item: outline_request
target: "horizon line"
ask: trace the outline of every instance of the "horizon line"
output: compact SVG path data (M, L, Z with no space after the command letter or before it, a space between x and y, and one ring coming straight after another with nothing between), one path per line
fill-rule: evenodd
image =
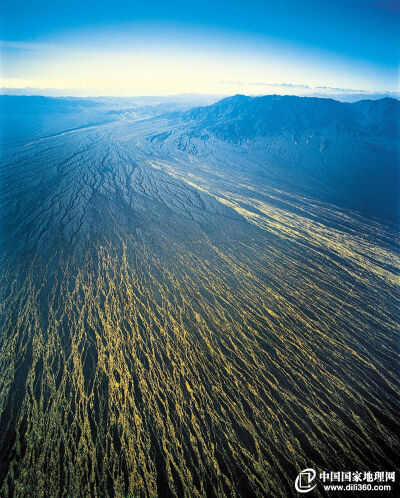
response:
M284 96L313 97L329 98L329 96L336 97L341 96L346 97L362 95L366 97L371 96L385 96L400 99L400 91L393 91L381 90L371 91L325 87L325 93L323 87L300 87L309 91L294 93L279 93L275 92L255 93L247 93L236 92L232 93L220 92L212 92L208 93L196 92L184 92L164 94L128 94L124 95L112 94L96 94L74 95L74 93L86 91L83 89L78 89L68 88L62 89L47 87L48 88L29 87L17 88L4 86L0 88L0 96L36 96L58 98L90 98L94 99L101 98L159 98L182 97L229 97L237 95L242 95L252 97L259 97L271 95ZM282 87L286 89L293 88L291 89L299 88L298 85L282 84ZM46 95L47 92L58 93L58 95ZM93 92L93 94L98 89L86 89ZM272 83L270 86L279 86Z

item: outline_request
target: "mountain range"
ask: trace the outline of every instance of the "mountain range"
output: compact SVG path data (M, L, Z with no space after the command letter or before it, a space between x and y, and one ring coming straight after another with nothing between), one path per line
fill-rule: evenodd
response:
M302 184L306 190L321 199L358 211L367 216L375 217L397 223L399 219L399 204L398 200L399 180L400 101L391 98L345 103L330 99L274 95L261 97L252 97L237 95L222 100L210 106L197 108L170 116L183 124L182 136L187 147L199 154L214 146L217 140L222 141L250 154L255 154L264 161L265 171L275 168L275 173L282 172L282 177L291 178L296 185Z

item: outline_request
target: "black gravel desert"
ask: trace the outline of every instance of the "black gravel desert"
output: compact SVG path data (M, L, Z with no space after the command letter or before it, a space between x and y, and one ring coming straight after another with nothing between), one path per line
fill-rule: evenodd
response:
M1 497L32 497L228 497L295 496L294 480L302 469L394 471L399 461L399 306L398 185L399 101L392 99L343 103L328 99L271 96L256 98L237 96L195 109L140 105L124 109L113 101L2 96L1 191L0 480ZM317 486L312 496L338 496Z

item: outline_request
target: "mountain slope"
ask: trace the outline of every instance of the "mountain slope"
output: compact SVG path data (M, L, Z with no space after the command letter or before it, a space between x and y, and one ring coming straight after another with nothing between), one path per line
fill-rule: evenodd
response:
M300 175L304 180L309 192L322 200L356 210L367 216L397 223L399 219L398 199L399 173L400 101L388 98L372 101L361 101L354 103L344 103L329 99L282 96L249 97L237 95L222 100L211 106L197 108L179 115L179 121L184 124L183 138L197 154L206 151L209 143L213 148L215 139L240 147L245 152L257 153L264 158L266 169L270 168L271 160L279 168L292 175L296 184Z
M211 106L196 108L185 113L183 117L186 121L193 120L212 129L219 136L231 141L253 138L274 136L289 133L300 135L306 133L331 133L335 132L352 137L368 137L372 135L383 138L398 138L400 134L399 124L400 112L400 101L389 98L372 101L367 100L354 103L345 103L329 99L313 98L290 96L279 96L249 97L241 95L236 95L222 100Z

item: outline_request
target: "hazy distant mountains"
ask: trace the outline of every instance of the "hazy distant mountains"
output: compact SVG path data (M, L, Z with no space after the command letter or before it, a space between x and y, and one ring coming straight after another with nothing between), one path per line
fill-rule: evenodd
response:
M169 97L133 97L129 98L109 97L84 98L66 97L54 97L15 95L0 95L0 139L4 144L27 138L37 138L50 135L77 128L102 124L122 119L142 119L168 112L177 111L184 111L199 105L208 105L219 99L215 96L186 95Z

